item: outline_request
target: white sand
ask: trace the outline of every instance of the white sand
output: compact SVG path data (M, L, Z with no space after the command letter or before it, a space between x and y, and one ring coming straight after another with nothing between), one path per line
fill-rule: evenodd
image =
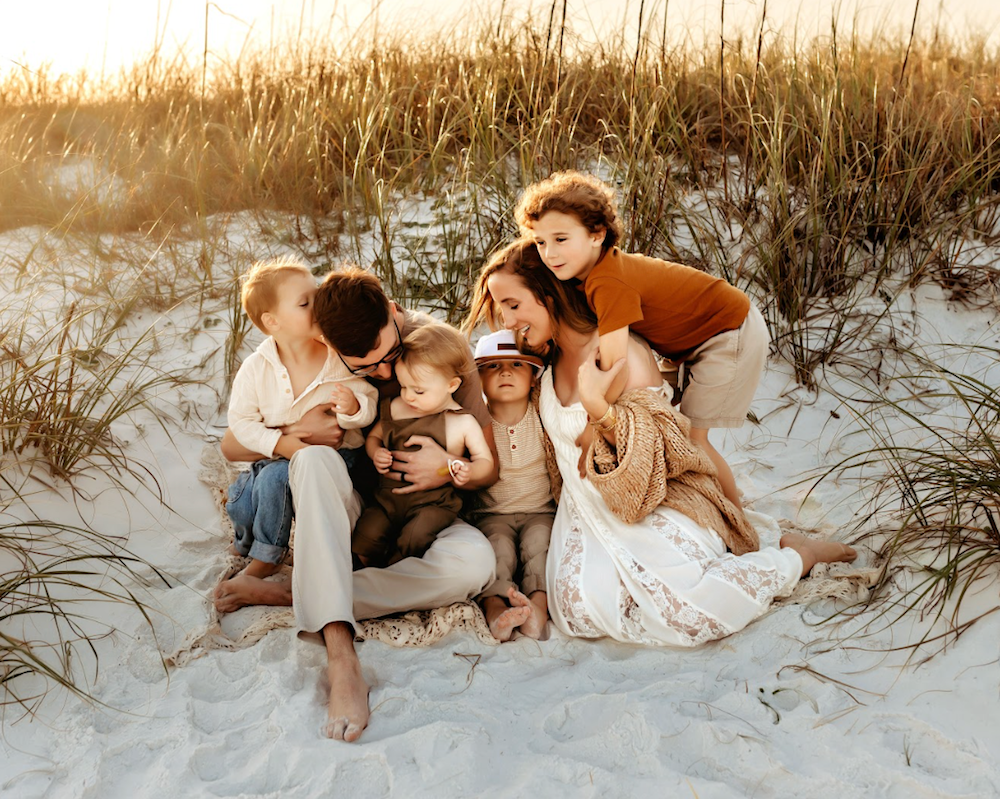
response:
M79 505L101 532L129 535L129 547L172 575L172 588L151 586L144 595L156 608L157 641L136 612L117 605L93 608L116 631L98 643L100 669L90 688L103 707L53 690L33 718L7 707L0 744L0 796L21 799L169 797L595 796L628 797L987 797L1000 795L999 615L976 624L949 649L918 668L900 648L928 629L915 613L868 638L838 639L854 628L819 623L830 607L783 606L729 639L688 652L553 637L542 644L523 638L496 648L481 644L473 635L456 633L427 649L395 649L374 641L358 645L365 676L372 686L370 726L356 745L322 739L326 689L323 651L279 629L244 651L213 653L167 672L159 656L207 619L207 594L228 548L210 491L198 481L200 450L220 419L211 390L189 387L163 393L156 403L182 422L161 430L142 412L134 429L121 424L129 455L154 470L176 512L161 510L147 491L109 489L107 477L92 471L79 483L96 501ZM869 444L852 414L863 406L842 406L827 389L815 394L795 387L787 365L774 361L753 407L763 422L720 440L747 498L756 510L846 536L862 503L852 479L828 479L807 497L810 474ZM940 290L927 288L900 298L890 319L865 338L864 363L874 363L890 335L922 342L956 341L998 345L997 312L950 306ZM191 301L159 320L163 364L189 364L193 377L206 378L220 367L217 353L200 372L193 367L225 339L225 326L204 323L222 314L222 299L203 313ZM32 511L42 518L73 519L73 506L64 485L42 492L32 498ZM998 605L995 582L964 602L966 616ZM233 251L261 245L234 235ZM996 364L973 367L997 383ZM8 252L20 245L11 233L3 241ZM92 664L80 663L81 672L93 676ZM221 372L211 384L222 391Z

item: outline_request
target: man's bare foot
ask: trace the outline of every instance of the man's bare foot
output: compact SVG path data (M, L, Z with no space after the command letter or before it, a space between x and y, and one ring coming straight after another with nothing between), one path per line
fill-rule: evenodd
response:
M500 595L486 598L483 602L483 611L490 630L495 639L501 642L509 641L515 629L524 624L531 614L531 608L522 606L516 607L509 607Z
M289 583L269 581L241 573L230 579L222 581L214 590L214 606L219 613L227 613L249 605L292 606L292 593Z
M780 538L780 546L794 549L801 556L803 563L802 577L806 576L817 563L828 562L853 562L857 556L857 551L844 543L813 539L799 533L787 533Z
M369 688L362 675L360 664L353 646L353 632L347 624L333 623L324 628L324 638L327 644L330 689L327 720L323 727L323 734L332 739L352 742L358 739L369 722Z

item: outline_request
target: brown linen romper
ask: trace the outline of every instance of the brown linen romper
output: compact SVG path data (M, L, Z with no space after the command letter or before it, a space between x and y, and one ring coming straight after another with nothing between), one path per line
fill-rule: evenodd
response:
M385 566L407 557L420 557L427 551L438 533L454 521L461 508L461 499L451 482L434 489L406 494L394 494L392 489L407 486L406 482L379 474L379 484L374 496L375 504L366 508L356 524L352 539L352 553L364 558L369 566ZM443 448L447 445L445 418L448 413L465 413L465 411L445 411L430 416L411 419L393 420L390 414L391 399L386 398L380 404L379 418L382 428L384 446L391 450L417 451L417 446L403 446L412 435L429 436Z

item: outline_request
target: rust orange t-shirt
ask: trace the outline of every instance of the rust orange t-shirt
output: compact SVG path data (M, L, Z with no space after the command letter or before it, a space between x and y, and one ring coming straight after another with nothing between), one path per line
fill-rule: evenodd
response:
M603 335L626 326L644 338L655 351L672 360L681 360L710 338L722 332L738 328L748 316L750 301L746 294L724 280L691 267L641 255L623 253L616 247L605 253L585 280L584 289L589 304L597 316L599 333Z

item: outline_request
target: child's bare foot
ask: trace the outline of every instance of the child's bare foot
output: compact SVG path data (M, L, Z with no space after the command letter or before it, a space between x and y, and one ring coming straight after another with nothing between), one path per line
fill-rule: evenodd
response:
M496 640L503 642L510 640L514 630L525 622L531 614L531 607L509 607L500 596L492 596L483 601L484 614L490 630Z
M817 563L828 562L853 562L857 556L857 551L844 543L813 539L799 533L787 533L780 538L780 547L789 547L798 552L803 562L802 576L806 576Z
M362 675L359 661L351 643L349 647L345 645L336 649L331 648L331 638L327 638L328 654L328 676L330 683L330 690L328 706L328 718L322 729L323 734L332 739L352 742L358 739L367 725L369 718L369 688ZM349 634L353 639L353 631Z
M544 633L548 616L547 607L547 598L544 591L533 592L530 599L521 592L512 587L508 593L512 607L526 607L530 609L530 615L520 627L521 633L536 640L540 639Z
M230 579L222 581L214 590L214 606L219 613L227 613L249 605L292 606L292 593L289 583L269 581L241 573Z
M530 619L520 627L522 633L536 640L543 638L545 633L548 618L547 599L547 595L545 591L535 591L528 597L533 609Z

